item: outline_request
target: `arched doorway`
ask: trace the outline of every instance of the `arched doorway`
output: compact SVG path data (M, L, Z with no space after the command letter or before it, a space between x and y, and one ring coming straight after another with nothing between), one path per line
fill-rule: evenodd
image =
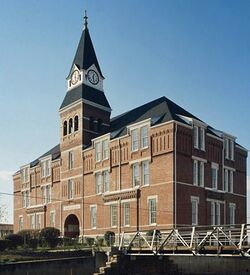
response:
M79 226L79 221L76 215L72 214L70 214L66 219L64 225L64 236L67 237L74 238L78 237L80 233Z

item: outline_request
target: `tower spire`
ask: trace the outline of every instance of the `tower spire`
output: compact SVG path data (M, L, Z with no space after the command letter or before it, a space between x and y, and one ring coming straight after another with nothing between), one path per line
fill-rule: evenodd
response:
M87 10L85 10L85 11L84 15L85 13L84 20L84 28L87 29L88 27L88 21Z

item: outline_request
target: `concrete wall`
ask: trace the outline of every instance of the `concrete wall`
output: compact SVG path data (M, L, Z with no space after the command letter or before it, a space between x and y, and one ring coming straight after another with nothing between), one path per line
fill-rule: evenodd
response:
M50 260L33 261L27 262L8 264L4 265L0 265L0 274L9 275L60 275L92 275L96 271L98 271L100 266L105 266L107 259L106 255L103 253L96 253L95 257L93 256L87 256L75 258L56 259Z
M136 274L151 275L155 274L159 275L168 274L192 274L192 275L196 274L205 275L203 274L218 275L218 274L223 275L249 274L250 270L250 259L246 258L236 257L224 257L194 256L125 256L120 259L118 264L113 266L112 270L107 270L106 274L125 274L129 275Z

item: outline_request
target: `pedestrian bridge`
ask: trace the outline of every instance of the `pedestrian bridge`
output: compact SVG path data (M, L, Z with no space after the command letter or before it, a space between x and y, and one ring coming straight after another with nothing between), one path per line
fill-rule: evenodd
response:
M116 244L121 252L127 255L191 255L198 256L202 255L215 256L233 256L250 257L250 245L249 241L250 231L250 224L243 224L239 225L231 225L209 226L185 227L181 227L163 230L160 233L158 230L154 230L150 237L144 232L137 231L136 233L126 232L122 233L119 240L116 240Z

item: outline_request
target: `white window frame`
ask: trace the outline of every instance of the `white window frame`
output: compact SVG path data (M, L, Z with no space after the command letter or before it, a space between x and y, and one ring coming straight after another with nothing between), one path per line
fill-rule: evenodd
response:
M41 170L41 178L43 178L47 177L51 175L51 159L44 159L40 161L42 162L40 164Z
M144 186L149 185L150 179L150 173L149 168L150 170L149 162L147 159L146 161L142 161L141 165L142 167L142 185Z
M222 203L215 201L211 201L211 225L220 225L221 220L220 211L220 204Z
M229 170L225 168L224 171L224 178L223 191L228 192L228 182L229 176L228 178L229 172Z
M131 151L133 152L138 150L139 148L139 130L137 127L136 129L132 129L131 132Z
M234 172L232 170L228 170L228 191L229 193L233 193L234 191L233 192L234 186Z
M235 225L236 211L236 204L234 203L229 203L229 224L231 225Z
M70 170L74 168L74 151L69 151L68 154L68 169Z
M102 159L102 145L101 141L99 141L95 143L95 158L96 162L100 162Z
M67 191L68 189L68 199L70 200L74 198L74 183L72 179L69 179L67 183L68 184L67 188L68 186Z
M21 170L21 178L22 184L28 183L30 181L29 177L30 173L30 169L27 165L26 167L22 167Z
M193 159L193 185L197 186L204 187L204 163L203 161L199 161L195 159Z
M199 202L199 197L197 197L191 196L191 221L192 225L193 225L197 226L198 224L198 222L199 218L198 220L199 210L198 212L199 208L198 210L199 206L198 208ZM194 208L192 207L195 207L195 213L193 213Z
M23 230L24 229L23 226L24 222L23 221L23 216L19 216L18 223L19 231Z
M102 141L102 150L103 160L109 159L109 141L110 140L106 139Z
M157 223L157 197L148 197L147 201L148 203L148 221L149 225L156 225Z
M109 170L105 170L103 173L103 178L104 188L104 192L109 192L110 190L110 175Z
M110 205L110 221L111 227L117 227L117 204L114 204Z
M132 181L133 187L140 186L140 176L139 163L137 162L135 163L133 163L132 166Z
M103 182L102 174L103 173L99 172L95 174L96 190L96 194L102 194L102 180Z
M149 145L148 138L149 127L146 125L147 126L142 126L141 129L141 147L142 149L147 148L148 148Z
M91 229L96 229L97 225L97 205L91 205L90 208L90 223Z
M198 126L193 125L195 126L193 128L194 142L194 148L199 149L199 130Z
M213 163L212 161L211 168L211 183L212 189L217 190L218 188L218 175L219 165L217 163ZM215 178L213 176L213 171L216 173L214 174Z
M193 141L194 145L193 143L195 149L199 149L200 150L205 151L205 145L206 139L205 128L201 126L194 125L193 128Z
M56 217L55 219L56 212L57 211L54 210L50 211L50 225L51 227L55 227L55 223Z
M130 224L130 204L129 202L125 202L124 204L123 202L124 217L124 226L129 226Z

